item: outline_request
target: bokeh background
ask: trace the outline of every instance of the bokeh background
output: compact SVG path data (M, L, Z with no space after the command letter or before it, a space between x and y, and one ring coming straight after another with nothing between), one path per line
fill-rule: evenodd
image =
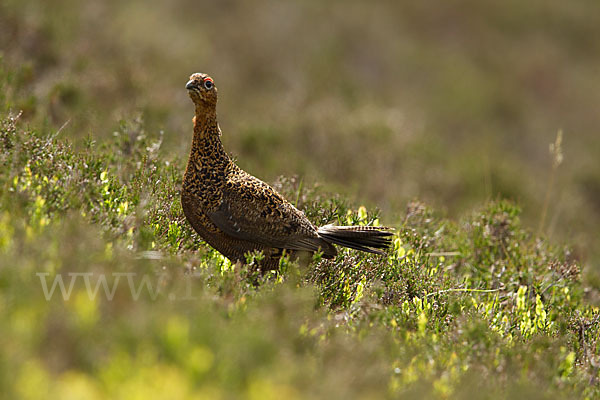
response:
M185 158L190 143L192 106L183 87L190 73L200 71L210 73L219 89L219 116L226 148L237 156L240 166L269 182L281 175L298 175L306 185L320 184L360 202L381 208L383 222L395 222L403 212L407 201L417 198L454 217L492 198L511 198L523 206L525 223L538 231L544 207L548 213L541 230L553 239L568 242L586 265L587 282L599 286L600 242L598 235L600 212L600 3L594 0L562 1L557 0L505 1L454 0L442 2L388 1L270 1L153 1L3 0L0 4L0 51L4 65L14 71L11 97L17 99L25 122L44 126L78 145L90 136L99 143L112 136L120 121L143 117L147 135L156 136L163 132L163 151ZM554 172L548 147L562 129L564 162ZM551 179L548 207L544 205Z

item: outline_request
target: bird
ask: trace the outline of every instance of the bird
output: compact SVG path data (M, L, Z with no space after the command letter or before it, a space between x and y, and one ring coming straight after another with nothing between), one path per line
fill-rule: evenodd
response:
M226 152L221 141L222 133L217 120L217 88L212 78L204 73L193 73L185 87L195 107L191 148L181 190L181 203L186 219L203 240L234 263L245 264L248 253L262 252L261 269L270 270L278 268L280 258L285 254L295 255L321 253L323 258L330 259L337 255L336 245L385 256L385 250L391 245L392 228L368 226L339 226L329 225L315 227L305 215L268 184L241 169Z

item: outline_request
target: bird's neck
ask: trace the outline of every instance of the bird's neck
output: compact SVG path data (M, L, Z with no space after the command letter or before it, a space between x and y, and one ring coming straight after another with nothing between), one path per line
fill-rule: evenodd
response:
M221 163L225 162L229 159L223 147L220 137L221 133L217 122L216 109L199 106L196 106L196 110L194 120L194 133L192 142L192 146L190 154L190 160L200 164L206 164L208 160L212 160L217 163Z

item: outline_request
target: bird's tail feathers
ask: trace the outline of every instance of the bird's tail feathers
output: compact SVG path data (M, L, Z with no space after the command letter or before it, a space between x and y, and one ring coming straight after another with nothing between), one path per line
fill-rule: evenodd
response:
M371 253L382 255L386 254L383 250L388 248L391 244L392 228L384 227L362 226L342 226L326 225L317 229L319 236L331 243L358 250Z

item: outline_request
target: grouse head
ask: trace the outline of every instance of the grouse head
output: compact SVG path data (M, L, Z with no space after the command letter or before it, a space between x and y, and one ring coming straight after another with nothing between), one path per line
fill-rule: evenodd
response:
M186 85L186 88L190 97L195 104L199 106L216 106L217 98L217 89L212 78L206 74L202 73L193 73L190 77Z

